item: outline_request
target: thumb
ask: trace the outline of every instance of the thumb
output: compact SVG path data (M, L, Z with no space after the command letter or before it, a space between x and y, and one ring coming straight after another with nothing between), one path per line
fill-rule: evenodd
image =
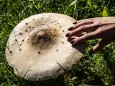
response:
M90 51L89 54L91 55L96 52L100 50L105 46L111 42L111 41L106 40L102 40L94 46Z

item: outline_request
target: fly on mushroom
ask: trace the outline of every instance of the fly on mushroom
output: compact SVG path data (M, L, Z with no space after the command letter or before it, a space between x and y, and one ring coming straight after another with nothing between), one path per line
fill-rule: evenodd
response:
M73 18L69 16L63 14L53 13L41 13L43 14L39 14L31 16L23 20L17 25L15 27L11 33L9 37L8 42L7 44L8 48L6 48L6 58L8 62L9 65L14 68L14 73L18 76L20 76L25 79L27 80L36 81L40 81L44 80L59 77L57 76L66 73L64 72L70 70L73 65L83 56L83 53L85 49L85 45L83 44L79 45L75 47L71 47L73 46L68 42L66 36L65 38L65 34L68 32L67 28L73 25L73 22L77 21Z

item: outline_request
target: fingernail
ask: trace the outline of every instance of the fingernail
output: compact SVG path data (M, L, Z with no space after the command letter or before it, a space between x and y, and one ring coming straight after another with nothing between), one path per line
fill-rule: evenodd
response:
M67 29L69 30L74 29L72 28L74 27L70 27L70 28Z
M77 22L72 23L75 24L77 24Z
M69 42L72 44L75 42L73 41Z
M67 33L66 36L67 38L69 35L69 33Z

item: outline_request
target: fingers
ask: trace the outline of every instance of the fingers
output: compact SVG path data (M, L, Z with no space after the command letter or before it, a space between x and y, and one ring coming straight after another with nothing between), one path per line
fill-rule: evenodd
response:
M75 29L79 27L84 25L93 24L93 23L92 19L86 19L72 23L77 25L74 26L69 28L67 29L70 30L70 31Z
M79 37L73 36L71 38L70 36L67 40L71 43L71 41L78 38Z
M82 42L84 42L88 40L97 38L101 38L101 35L102 31L103 30L99 29L95 31L84 35L80 37L77 37L77 38L70 41L70 42L73 41L75 41L71 43L74 45L76 45Z
M98 43L91 49L90 54L92 54L101 49L108 44L114 40L115 40L115 34L114 36L115 30L115 24L110 24L102 25L104 24L100 23L100 20L98 23L98 20L102 19L100 18L99 18L95 20L85 19L87 20L82 20L78 22L77 22L73 24L77 24L76 25L70 28L69 27L69 31L71 32L67 33L68 40L73 46L87 41L88 40L94 39L97 38L102 38L102 40ZM90 32L90 33L83 35L81 34L84 32L89 32L90 30ZM91 32L92 30L94 31L92 32ZM110 38L107 37L109 36Z
M98 26L94 24L90 24L92 25L87 25L81 26L74 30L69 32L69 33L68 37L75 36L77 36L78 33L78 35L84 32L89 32L93 30L96 30Z
M71 27L67 30L71 31L69 33L68 32L66 36L68 37L68 40L73 46L87 41L88 40L94 39L97 38L102 38L102 39L99 43L94 46L90 52L90 54L92 54L97 51L101 49L108 44L114 40L115 36L114 34L115 30L114 27L115 29L115 24L106 24L106 26L104 22L104 24L99 22L102 21L101 18L96 18L98 19L87 19L76 22L73 24L77 24L75 26ZM89 32L90 30L90 33L86 34L87 33L83 34L81 33L85 32ZM107 37L109 36L110 38ZM93 29L93 33L92 31Z
M89 54L91 55L96 52L100 50L105 46L111 42L113 41L104 40L102 40L98 43L91 49Z

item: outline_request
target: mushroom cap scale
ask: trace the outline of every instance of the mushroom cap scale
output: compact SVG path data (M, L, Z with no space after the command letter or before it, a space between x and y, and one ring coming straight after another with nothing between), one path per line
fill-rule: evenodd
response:
M77 61L83 56L83 52L86 46L81 44L73 48L69 42L67 42L67 37L66 39L65 35L68 31L67 28L71 26L73 26L73 22L77 21L71 17L68 16L63 14L53 13L41 13L43 14L34 15L21 21L13 30L10 35L7 43L6 54L6 58L8 62L8 64L14 68L14 73L18 76L20 76L28 80L35 81L40 81L52 78L56 78L58 75L63 74L67 71L71 69L72 65L76 64Z

